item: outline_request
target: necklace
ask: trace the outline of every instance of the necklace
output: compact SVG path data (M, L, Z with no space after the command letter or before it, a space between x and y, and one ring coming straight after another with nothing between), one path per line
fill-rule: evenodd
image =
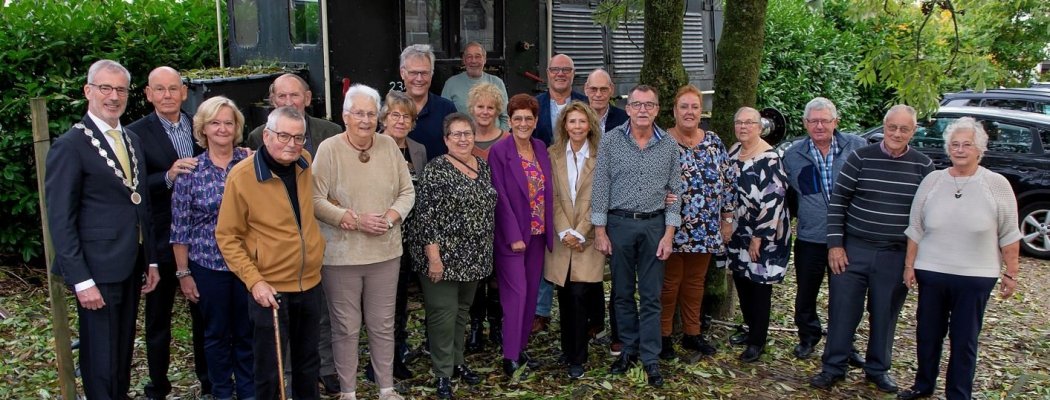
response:
M368 146L362 149L355 145L349 138L349 133L348 131L345 137L348 144L350 144L355 150L359 151L359 156L358 158L361 163L366 163L370 161L370 156L368 152L374 144L374 135L370 137L370 142Z
M125 177L123 171L117 167L116 163L109 155L107 151L101 148L101 142L93 136L93 132L81 123L75 123L74 128L81 129L88 138L93 146L98 150L98 154L104 159L109 167L113 169L115 176L131 191L130 198L131 202L136 205L140 204L142 200L142 196L137 191L137 187L139 183L138 174L139 176L138 162L134 146L130 144L129 138L126 133L122 130L122 139L130 154L132 169L132 177Z
M958 176L952 175L954 185L956 189L954 196L957 199L961 198L963 194L962 191L965 187L972 179L974 175L968 176L961 186L959 185L957 177Z
M475 176L480 176L479 172L476 168L472 167L466 162L451 154L447 154L449 157L462 165L475 174Z

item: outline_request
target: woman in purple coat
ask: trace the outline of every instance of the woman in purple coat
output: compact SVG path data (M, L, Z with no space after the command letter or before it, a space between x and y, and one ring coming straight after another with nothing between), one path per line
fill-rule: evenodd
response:
M503 369L509 378L523 365L529 365L533 368L537 365L525 352L534 316L539 284L543 270L545 251L553 249L553 187L550 162L544 142L531 137L537 123L539 104L533 97L525 94L519 94L512 97L508 103L512 136L491 146L488 161L491 168L493 185L499 196L495 212L494 260L503 312Z

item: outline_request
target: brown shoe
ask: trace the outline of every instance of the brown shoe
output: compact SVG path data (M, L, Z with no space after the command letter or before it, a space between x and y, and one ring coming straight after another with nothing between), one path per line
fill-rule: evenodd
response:
M550 317L536 315L531 328L531 333L535 334L539 332L547 330L548 324L550 320Z

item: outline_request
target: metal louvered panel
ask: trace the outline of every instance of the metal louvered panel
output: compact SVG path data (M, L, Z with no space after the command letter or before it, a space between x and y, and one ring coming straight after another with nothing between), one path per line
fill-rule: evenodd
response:
M573 59L575 67L575 78L585 78L588 73L594 69L604 67L604 44L602 28L593 22L591 9L586 7L572 6L555 3L552 15L553 47L554 53L565 53Z
M706 58L706 44L704 40L703 19L701 13L693 12L687 12L685 16L682 44L682 60L687 73L704 73L704 62Z
M620 22L615 30L612 31L611 38L612 67L617 76L633 75L637 76L640 72L643 63L644 53L644 25L642 21L631 21L626 23Z

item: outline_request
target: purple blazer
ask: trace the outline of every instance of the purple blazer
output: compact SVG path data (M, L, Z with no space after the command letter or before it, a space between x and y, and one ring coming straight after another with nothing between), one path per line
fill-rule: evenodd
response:
M492 174L492 183L499 196L495 211L495 251L506 253L510 251L510 245L519 240L528 243L530 236L530 209L528 193L528 185L512 135L490 146L488 161ZM546 196L544 205L545 237L547 250L552 251L555 236L553 219L554 185L552 178L552 169L548 153L542 140L531 138L532 146L544 176Z

